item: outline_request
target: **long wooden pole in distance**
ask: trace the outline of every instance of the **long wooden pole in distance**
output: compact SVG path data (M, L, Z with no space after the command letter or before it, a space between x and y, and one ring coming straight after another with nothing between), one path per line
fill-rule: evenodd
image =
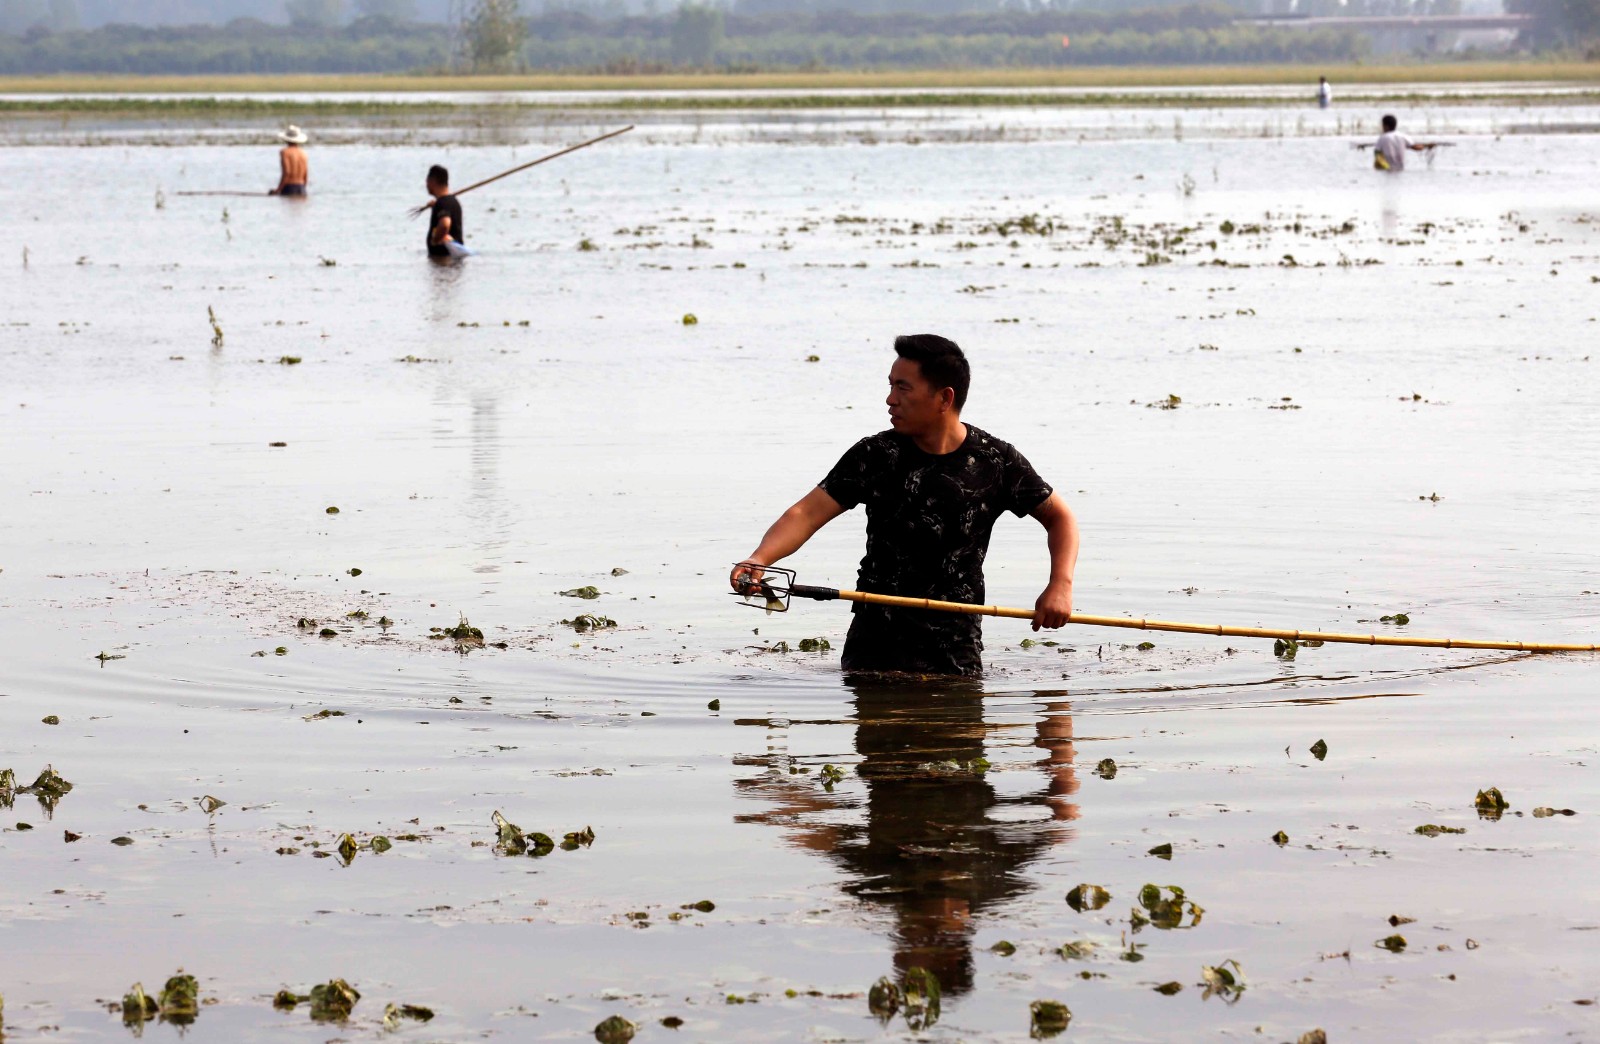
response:
M456 197L514 174L632 130L634 124L620 129L542 157L533 161L520 165L451 193ZM411 217L418 216L431 205L426 204L410 210Z

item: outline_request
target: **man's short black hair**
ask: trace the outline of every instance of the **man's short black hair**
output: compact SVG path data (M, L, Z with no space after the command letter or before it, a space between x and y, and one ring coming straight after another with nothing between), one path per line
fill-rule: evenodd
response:
M954 407L958 412L964 407L970 384L970 369L967 359L958 345L949 339L934 334L918 334L897 336L894 346L896 354L900 357L917 363L925 380L938 389L948 387L954 390Z
M439 185L448 187L449 183L449 174L447 169L441 165L434 165L430 167L427 175L428 179Z
M1383 132L1392 132L1396 130L1398 125L1397 118L1393 115L1384 115L1381 121Z

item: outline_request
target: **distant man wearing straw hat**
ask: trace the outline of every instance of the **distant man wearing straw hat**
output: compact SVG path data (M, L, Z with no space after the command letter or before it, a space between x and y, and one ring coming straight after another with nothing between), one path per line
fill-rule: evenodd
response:
M822 526L858 503L867 506L867 547L859 568L858 591L979 604L984 600L983 566L993 526L1005 512L1032 516L1045 528L1051 564L1049 583L1036 601L1033 629L1062 627L1069 619L1079 538L1076 520L1063 498L1044 481L1014 447L960 420L970 381L969 365L959 346L944 337L924 334L897 337L887 400L892 429L859 440L816 487L771 524L756 550L733 570L729 580L736 591L748 592L766 567L797 551ZM970 676L982 672L981 623L977 616L857 603L841 660L845 671L891 671Z
M291 124L276 136L286 145L280 152L280 182L269 194L287 197L304 197L307 191L308 177L308 159L302 146L308 141L307 135L297 126Z

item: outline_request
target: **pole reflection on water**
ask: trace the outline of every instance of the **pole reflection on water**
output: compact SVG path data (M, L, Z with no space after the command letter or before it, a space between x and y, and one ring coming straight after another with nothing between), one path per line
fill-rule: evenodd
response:
M985 719L982 683L958 679L931 681L858 673L844 676L853 704L855 775L865 786L865 799L818 785L817 775L800 767L818 761L818 756L774 753L741 758L739 763L766 767L764 775L736 781L741 792L772 804L771 810L738 817L739 822L780 826L788 831L793 845L825 855L848 875L843 892L890 915L894 967L899 978L915 966L934 972L946 994L962 994L974 987L973 941L983 918L1035 889L1027 869L1076 836L1070 824L1080 816L1071 706L1064 692L1043 692L1030 743L1045 752L1034 764L1043 778L1017 796L1002 793L987 762L988 740L1013 727Z

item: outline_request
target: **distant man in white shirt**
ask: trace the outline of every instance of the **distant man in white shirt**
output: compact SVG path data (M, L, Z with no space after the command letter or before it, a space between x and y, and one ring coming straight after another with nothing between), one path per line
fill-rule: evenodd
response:
M1432 146L1416 144L1407 136L1399 132L1397 118L1391 114L1382 117L1382 132L1374 148L1374 169L1392 172L1399 172L1404 170L1406 150L1422 152Z
M1327 109L1331 106L1332 94L1331 87L1326 77L1319 77L1318 98L1319 109Z

